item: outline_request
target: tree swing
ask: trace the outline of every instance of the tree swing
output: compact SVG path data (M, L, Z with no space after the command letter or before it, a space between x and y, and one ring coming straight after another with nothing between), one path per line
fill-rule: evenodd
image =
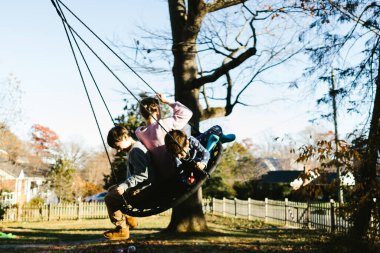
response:
M123 196L124 206L122 212L128 215L136 217L143 217L157 214L167 210L179 204L195 193L208 178L215 169L221 159L222 151L222 145L220 141L213 148L210 153L210 159L205 170L199 170L190 164L185 163L178 169L178 173L174 173L169 179L159 181L149 185L143 183L127 190ZM104 148L114 177L117 178L112 166L111 160L104 141L97 118L87 87L74 47L76 47L87 70L114 125L116 125L108 107L103 97L87 62L78 43L78 38L102 64L117 80L140 105L140 101L131 91L75 30L68 22L61 7L62 6L99 41L104 46L133 73L156 94L157 92L133 69L119 56L113 50L64 4L59 0L51 0L53 5L61 19L80 77L98 129L102 142ZM184 183L179 179L185 177L191 177L192 182ZM159 125L160 123L156 120Z

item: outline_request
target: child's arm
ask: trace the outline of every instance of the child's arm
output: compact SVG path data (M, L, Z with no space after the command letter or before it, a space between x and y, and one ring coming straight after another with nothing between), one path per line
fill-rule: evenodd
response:
M185 106L181 103L177 101L176 102L168 100L163 94L157 93L156 95L161 102L166 104L170 106L173 110L173 114L171 118L165 119L163 120L168 121L169 121L168 124L170 124L172 129L182 129L188 122L191 118L193 114L192 111Z
M149 161L147 153L143 150L139 148L133 148L130 152L128 159L129 166L128 166L131 173L131 175L121 184L120 185L124 190L124 191L128 189L129 188L134 187L138 184L143 182L149 179Z
M157 98L161 101L159 102L161 102L165 104L170 104L174 103L174 101L168 100L165 95L160 93L156 93Z
M210 154L208 150L195 138L191 136L190 136L189 140L190 144L190 147L196 151L196 157L195 155L194 160L197 164L197 167L201 169L204 169L207 165L208 162L210 158Z

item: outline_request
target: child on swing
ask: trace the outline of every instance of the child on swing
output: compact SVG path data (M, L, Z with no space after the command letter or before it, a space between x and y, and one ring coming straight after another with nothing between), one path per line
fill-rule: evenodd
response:
M167 132L174 129L180 129L184 128L192 116L192 111L181 103L168 100L163 94L157 93L157 98L149 97L143 99L140 103L140 113L145 120L147 125L139 128L135 132L137 137L145 146L150 152L152 160L157 171L157 175L164 179L170 178L170 177L175 171L175 165L166 150L164 139ZM173 112L172 116L167 118L161 118L160 102L168 105L172 108Z
M223 143L230 142L235 140L236 136L233 134L224 135L220 126L215 125L203 133L196 137L196 138L192 136L188 137L184 131L178 130L173 130L168 132L165 137L165 144L167 150L176 161L177 167L182 164L182 162L195 162L195 167L201 170L204 170L210 158L210 153L213 148L219 140Z
M106 205L110 220L116 227L108 231L104 232L104 236L108 239L113 240L129 239L129 229L134 228L138 225L137 220L133 217L125 215L122 212L123 205L125 204L125 200L122 196L128 188L136 187L139 184L149 184L154 181L154 173L149 154L145 146L131 137L128 130L124 127L120 126L115 126L108 131L107 140L108 145L118 151L124 151L128 154L127 165L127 177L119 184L110 187L104 200Z

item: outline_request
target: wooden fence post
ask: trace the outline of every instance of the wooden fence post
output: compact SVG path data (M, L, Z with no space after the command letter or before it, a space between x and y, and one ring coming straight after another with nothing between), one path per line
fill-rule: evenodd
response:
M78 202L77 207L77 220L81 220L83 210L83 206L82 202Z
M267 223L268 221L268 198L265 198L265 213L264 222Z
M237 198L234 198L234 216L237 217Z
M213 196L212 201L212 213L214 216L215 204L215 199Z
M17 204L16 209L17 207L16 212L17 210L16 218L17 216L17 221L21 221L22 213L22 208L21 204Z
M248 220L251 220L252 218L251 202L251 198L248 198Z
M309 201L307 203L307 225L308 229L311 229L311 205Z
M332 199L330 199L330 222L331 232L334 233L336 229L335 218L335 201Z
M211 211L211 199L207 198L206 201L206 212L210 213Z
M51 221L51 205L49 202L48 207L48 215L47 213L48 217L48 221Z
M285 198L284 209L285 209L284 212L285 226L289 225L288 224L287 217L287 212L288 202L288 198Z
M223 197L222 204L222 216L225 217L226 213L226 201L225 197Z
M43 219L43 206L39 206L39 220L42 221Z

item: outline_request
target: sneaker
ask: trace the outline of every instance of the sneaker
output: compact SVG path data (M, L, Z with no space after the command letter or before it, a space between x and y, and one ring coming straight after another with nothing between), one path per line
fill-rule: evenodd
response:
M235 134L230 134L224 135L224 134L220 137L220 141L223 143L231 142L235 140L236 138Z
M104 232L104 237L110 240L124 240L129 238L129 229L127 226L126 228L120 227L119 226L115 228L115 229Z
M125 215L126 223L128 227L129 225L129 228L133 229L137 227L138 226L138 222L136 218L129 216Z

